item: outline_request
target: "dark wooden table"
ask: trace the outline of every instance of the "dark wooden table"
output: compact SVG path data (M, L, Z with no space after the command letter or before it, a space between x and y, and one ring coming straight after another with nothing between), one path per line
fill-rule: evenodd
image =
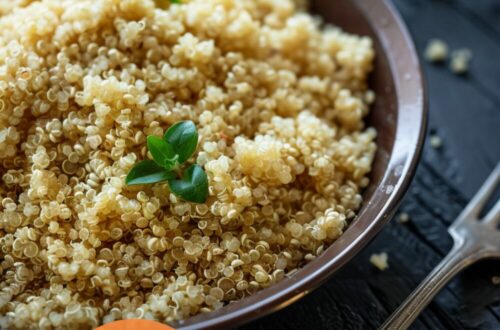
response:
M370 245L327 283L298 302L281 311L241 328L246 330L267 329L376 329L444 256L451 249L452 241L447 232L447 228L485 179L500 159L500 0L394 0L410 30L421 55L429 39L442 38L454 49L467 47L472 50L473 56L469 73L461 78L448 70L447 65L423 64L428 84L430 107L429 135L439 135L443 141L442 149L433 149L427 141L419 168L400 210L408 213L411 219L407 224L400 224L393 220ZM414 325L413 329L500 329L500 286L494 286L491 280L493 276L500 276L500 261L486 261L471 267L453 280L434 300ZM376 270L368 261L371 254L384 251L389 255L389 269L383 272Z

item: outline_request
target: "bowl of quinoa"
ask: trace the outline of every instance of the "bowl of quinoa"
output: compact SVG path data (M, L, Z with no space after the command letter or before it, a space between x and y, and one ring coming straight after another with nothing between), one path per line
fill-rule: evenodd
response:
M418 158L425 121L420 71L410 40L392 8L380 0L370 6L360 1L348 2L273 0L185 0L181 4L148 0L26 0L0 2L0 329L90 329L116 320L144 318L187 328L217 328L234 326L283 307L310 291L351 258L384 224L402 196ZM197 126L198 147L186 163L201 166L208 179L208 195L204 203L189 202L174 194L166 182L128 187L124 179L136 163L152 157L145 144L148 136L163 136L167 130L179 121L191 121ZM383 36L389 34L401 51L398 64ZM379 12L387 22L369 19ZM383 27L388 22L394 26L385 33ZM323 18L310 14L309 9L321 13ZM403 80L403 71L412 77Z

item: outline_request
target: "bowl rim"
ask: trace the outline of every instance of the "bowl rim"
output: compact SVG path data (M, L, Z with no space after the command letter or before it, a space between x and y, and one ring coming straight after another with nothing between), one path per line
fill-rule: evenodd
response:
M398 111L397 126L394 143L390 158L379 187L386 194L383 202L376 205L367 212L358 214L356 220L364 220L351 235L354 239L346 237L347 231L322 253L328 257L327 262L314 260L297 271L294 275L239 301L233 302L213 312L198 315L170 324L177 329L189 330L200 329L222 329L235 327L284 308L298 300L327 280L335 272L356 255L362 248L366 246L392 217L411 182L421 155L427 126L427 98L422 69L414 44L406 26L394 6L387 0L353 0L355 4L365 15L373 30L377 32L379 40L384 49L398 49L398 56L386 52L396 91ZM334 245L339 249L332 256L332 249Z

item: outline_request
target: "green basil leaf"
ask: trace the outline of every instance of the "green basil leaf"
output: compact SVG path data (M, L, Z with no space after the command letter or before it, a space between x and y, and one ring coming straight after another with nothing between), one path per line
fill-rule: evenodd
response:
M157 165L154 161L150 160L144 160L144 161L137 163L130 171L127 176L125 181L127 185L131 185L148 184L155 183L172 179L176 177L175 173L167 170L164 168Z
M168 169L172 169L172 165L175 165L176 155L171 145L159 137L155 136L147 136L147 145L148 149L153 157L153 158L157 165L165 167ZM172 164L170 166L167 164Z
M169 4L180 4L183 2L180 0L154 0L157 6L163 9L167 9Z
M169 186L171 191L176 195L187 201L198 203L204 203L208 196L208 179L206 174L204 170L198 165L191 165L184 173L182 180L169 180Z
M179 160L178 162L179 157L180 156L176 155L171 159L167 159L164 164L164 167L168 170L172 170L178 168L179 164Z
M171 145L175 153L175 154L179 155L179 163L183 163L191 157L195 151L198 143L198 135L197 130L195 124L191 121L182 121L175 124L168 129L164 136L164 140Z

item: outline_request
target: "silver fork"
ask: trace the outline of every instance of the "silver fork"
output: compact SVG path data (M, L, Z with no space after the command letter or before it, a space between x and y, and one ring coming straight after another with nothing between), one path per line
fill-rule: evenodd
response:
M481 212L500 181L500 162L479 191L450 227L448 230L453 239L454 243L452 250L448 254L423 281L381 327L381 329L407 329L432 299L444 286L448 281L465 268L481 259L490 258L500 258L500 231L498 227L500 223L500 201L499 199L487 215L480 219L479 218Z

